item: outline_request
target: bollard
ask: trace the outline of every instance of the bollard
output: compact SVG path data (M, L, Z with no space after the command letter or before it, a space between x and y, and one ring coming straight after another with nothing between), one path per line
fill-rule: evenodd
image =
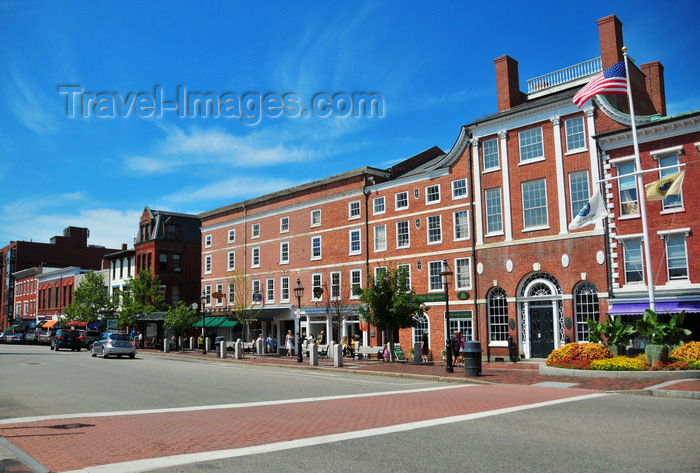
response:
M334 341L330 341L327 347L327 356L330 356L335 362L336 357L336 353L335 348L336 345Z
M223 340L219 342L219 357L222 358L226 358L226 352L227 348L226 345L226 341Z
M184 340L182 336L181 335L178 339L178 346L180 351L184 351Z
M211 351L210 340L209 336L204 339L205 349L207 353Z
M166 337L164 340L163 338L163 351L167 353L171 352L170 351L170 346L169 341Z
M310 345L309 356L310 366L318 366L318 347L315 343Z
M242 359L243 357L243 345L240 339L238 339L235 343L234 358L237 359Z
M256 342L256 354L263 354L264 352L264 344L262 339L257 339Z
M334 364L335 367L342 367L343 365L343 356L342 352L343 348L342 345L338 344L333 346L333 350Z

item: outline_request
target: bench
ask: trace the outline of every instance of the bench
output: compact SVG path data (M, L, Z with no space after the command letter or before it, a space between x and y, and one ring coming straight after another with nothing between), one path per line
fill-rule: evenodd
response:
M354 351L354 357L352 358L357 358L359 360L364 358L368 359L372 359L373 357L378 360L382 360L383 358L382 351L383 353L383 348L378 346L368 346L362 345Z
M328 355L328 346L327 344L325 345L315 345L319 348L317 352L319 357L327 357ZM306 341L304 341L302 347L302 352L303 352L305 356L309 357L310 356L310 352L309 343Z

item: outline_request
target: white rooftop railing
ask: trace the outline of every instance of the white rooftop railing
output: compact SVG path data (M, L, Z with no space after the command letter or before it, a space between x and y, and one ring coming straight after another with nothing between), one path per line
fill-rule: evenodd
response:
M602 58L598 57L560 70L531 79L527 81L528 89L528 95L537 92L571 81L600 72L602 70L601 59Z

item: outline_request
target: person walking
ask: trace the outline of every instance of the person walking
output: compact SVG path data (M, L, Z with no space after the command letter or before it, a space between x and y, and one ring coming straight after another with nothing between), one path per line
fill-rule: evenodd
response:
M293 335L291 330L288 330L288 331L285 337L285 345L287 356L290 357L292 356L292 352L294 344L294 342Z
M422 362L428 362L429 348L428 343L429 345L428 335L427 331L424 331L421 338L421 348Z

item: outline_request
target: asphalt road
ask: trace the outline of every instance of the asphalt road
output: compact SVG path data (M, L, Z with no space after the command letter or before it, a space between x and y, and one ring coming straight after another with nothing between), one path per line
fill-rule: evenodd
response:
M140 354L135 360L91 358L86 352L51 352L48 348L0 345L0 420L4 425L31 416L62 416L78 423L84 414L119 412L122 419L144 410L179 408L179 415L195 407L237 404L235 414L244 420L231 425L224 421L227 408L206 419L205 431L240 437L252 446L226 449L220 458L201 456L163 457L170 466L164 467L156 450L147 461L82 468L82 472L123 471L196 472L207 471L402 472L415 471L533 471L700 472L700 404L695 400L596 393L566 388L540 388L525 386L453 386L421 380L201 361L184 361ZM320 433L309 438L273 438L257 432L282 430L299 410ZM90 450L93 441L88 432L70 439L73 450ZM29 453L34 440L16 434L21 430L0 431L9 441L23 444ZM198 439L198 432L187 430L188 434L169 441L169 446L181 441L183 450ZM114 429L114 449L127 444L126 434ZM377 417L376 428L370 419L359 426L359 418ZM128 462L130 451L122 451L119 459ZM54 441L68 441L62 437L54 437Z

